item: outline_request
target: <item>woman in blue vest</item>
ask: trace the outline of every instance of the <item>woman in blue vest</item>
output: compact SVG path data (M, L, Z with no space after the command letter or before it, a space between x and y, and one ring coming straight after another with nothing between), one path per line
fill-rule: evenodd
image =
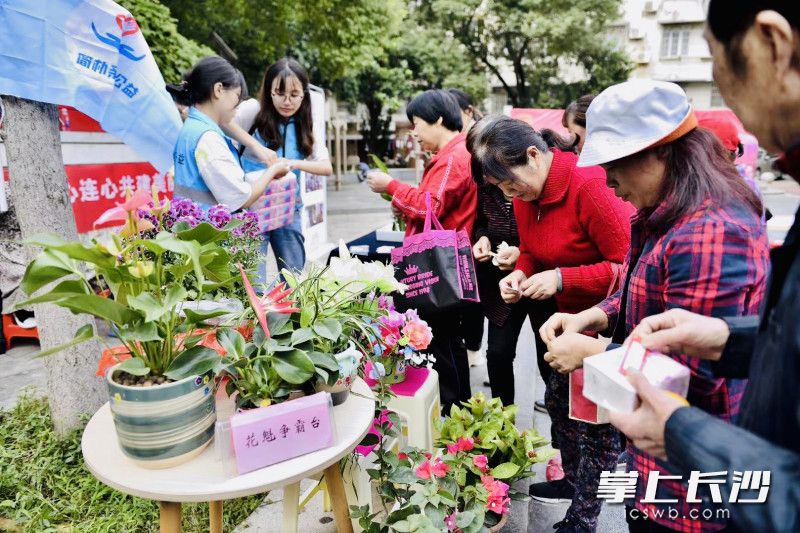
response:
M168 85L167 89L178 104L189 106L188 114L180 133L173 153L175 169L175 196L193 200L206 210L217 204L224 204L232 211L248 207L258 199L272 180L289 172L291 168L287 162L279 162L251 180L245 180L245 172L240 165L238 152L219 126L232 120L242 99L247 97L247 89L242 74L225 60L219 57L206 57L198 62L179 85Z
M302 271L306 258L301 220L302 202L301 196L300 171L316 175L331 175L332 169L326 145L314 140L323 138L322 132L316 130L324 128L324 122L314 124L309 89L309 79L306 70L294 59L282 58L266 69L258 99L247 100L237 109L235 120L226 127L237 138L246 138L245 133L252 135L265 149L275 153L273 162L268 167L264 162L263 151L256 152L248 144L242 153L242 164L246 172L268 168L278 164L289 164L298 180L294 219L292 224L264 233L262 252L266 257L268 246L272 246L279 267ZM266 279L266 264L262 263L260 271L261 279Z

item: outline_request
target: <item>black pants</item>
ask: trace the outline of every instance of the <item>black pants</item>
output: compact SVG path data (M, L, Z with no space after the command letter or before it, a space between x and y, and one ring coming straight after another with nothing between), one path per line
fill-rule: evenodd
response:
M462 309L461 320L461 332L464 343L467 350L474 351L480 350L482 343L484 331L484 324L485 318L482 306L478 303L471 303Z
M432 330L433 338L427 351L436 357L433 367L439 375L439 382L440 398L443 414L449 414L451 406L459 402L469 400L471 393L468 357L462 338L460 316L458 311L451 313L440 313L422 316Z
M510 405L514 403L515 389L513 364L516 354L517 345L520 333L526 317L528 317L534 332L537 366L546 385L552 368L544 361L543 356L547 349L539 334L539 329L557 310L555 303L552 299L539 301L526 298L514 305L511 314L502 327L497 326L490 321L488 333L487 367L492 396L501 398L504 405Z

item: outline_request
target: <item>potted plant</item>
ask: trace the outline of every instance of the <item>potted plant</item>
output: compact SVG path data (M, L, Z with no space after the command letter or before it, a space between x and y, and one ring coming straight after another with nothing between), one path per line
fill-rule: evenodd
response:
M478 461L466 454L448 454L436 457L429 453L416 450L408 450L388 457L389 470L388 479L394 500L391 509L386 509L382 512L370 513L368 506L352 508L351 516L359 521L360 526L368 533L401 532L414 532L429 533L450 532L473 533L498 530L505 524L510 503L508 484L496 478ZM495 514L500 519L487 524L488 514ZM468 477L464 472L471 472L472 476Z
M202 342L210 327L206 320L222 315L224 311L200 312L182 308L187 300L202 301L207 294L220 289L232 290L231 254L221 245L243 221L232 220L221 229L205 222L193 226L183 221L176 222L170 229L163 229L163 218L169 209L169 201L159 202L155 194L139 191L100 217L97 224L113 221L124 222L121 232L86 243L65 241L56 236L42 236L32 239L28 243L43 247L41 253L28 265L21 286L29 295L52 283L47 293L31 297L18 305L50 303L108 321L123 346L105 352L100 362L100 370L105 376L118 438L123 452L143 466L156 468L174 465L200 453L213 436L215 417L212 379L226 364L225 359ZM70 346L95 337L92 325L80 328ZM109 297L95 295L87 269L109 290ZM43 353L47 355L65 348L61 346ZM187 286L194 287L192 296Z
M372 357L369 363L368 376L375 380L381 379L388 384L402 383L406 377L406 370L409 365L419 367L433 364L435 357L421 352L429 347L432 337L432 330L425 321L420 318L415 310L409 310L404 313L398 313L385 297L380 297L377 305L381 313L371 324L372 331L369 337L372 345Z
M515 419L518 408L516 405L504 406L499 398L487 400L482 393L478 393L466 402L462 402L462 407L453 406L449 415L436 425L440 435L435 444L452 452L457 449L468 451L473 455L481 455L487 457L487 467L499 478L510 484L533 475L531 468L534 464L546 461L556 454L553 449L543 449L549 442L534 429L520 431L515 424ZM511 497L527 497L511 489ZM469 450L464 450L465 443L469 443Z

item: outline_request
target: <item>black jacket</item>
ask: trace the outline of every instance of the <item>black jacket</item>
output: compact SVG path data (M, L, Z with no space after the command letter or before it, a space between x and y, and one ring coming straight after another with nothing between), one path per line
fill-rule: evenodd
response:
M716 365L717 375L733 378L750 378L735 427L694 408L680 408L667 421L665 436L669 461L684 471L718 472L727 471L728 483L721 487L733 527L747 532L800 532L800 209L783 246L773 249L769 287L760 317L748 317L727 320L731 333L721 360ZM765 503L728 503L735 472L749 471L771 471L769 496ZM754 498L758 491L740 493L740 498Z

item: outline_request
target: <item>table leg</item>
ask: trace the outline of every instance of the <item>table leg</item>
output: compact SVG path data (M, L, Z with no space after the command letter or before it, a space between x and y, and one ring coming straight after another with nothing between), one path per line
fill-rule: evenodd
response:
M326 469L324 473L327 487L331 498L336 526L338 533L353 533L353 529L349 511L349 508L339 464L337 462Z
M162 501L159 502L160 510L160 533L181 533L181 502L168 502Z
M283 506L282 517L283 523L282 531L285 533L296 533L298 529L299 499L300 495L300 483L297 482L292 484L288 485L283 488Z
M209 504L210 528L210 533L223 533L223 501L210 501Z

